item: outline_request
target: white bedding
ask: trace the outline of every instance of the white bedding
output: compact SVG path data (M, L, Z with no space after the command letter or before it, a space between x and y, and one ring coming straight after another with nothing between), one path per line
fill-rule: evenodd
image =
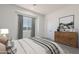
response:
M16 40L15 39L15 44L14 44L17 50L16 54L47 54L48 49L39 45L34 42L32 42L34 41L27 38L24 39ZM50 51L49 52L50 54Z

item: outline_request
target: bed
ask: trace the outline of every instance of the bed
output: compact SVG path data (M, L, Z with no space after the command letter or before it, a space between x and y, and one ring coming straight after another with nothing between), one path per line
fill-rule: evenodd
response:
M13 52L16 54L53 54L60 53L57 47L53 44L51 45L47 44L47 41L46 43L38 40L35 38L30 38L32 39L27 38L23 38L25 39L15 40L14 43L16 51Z
M14 41L14 47L13 47L11 52L10 50L10 53L15 54L79 54L79 49L70 47L65 45L60 44L55 42L49 41L51 40L44 39L40 37L36 37L32 38L26 38L18 40L14 40L13 43Z

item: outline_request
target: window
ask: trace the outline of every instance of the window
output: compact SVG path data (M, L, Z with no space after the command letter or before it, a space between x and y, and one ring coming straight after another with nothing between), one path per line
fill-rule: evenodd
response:
M32 18L28 17L23 17L23 30L31 30L32 26Z

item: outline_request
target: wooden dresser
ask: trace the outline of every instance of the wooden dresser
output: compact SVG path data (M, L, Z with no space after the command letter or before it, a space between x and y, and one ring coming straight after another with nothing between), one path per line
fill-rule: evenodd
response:
M59 43L67 45L72 47L77 48L77 33L75 32L55 32L55 41Z

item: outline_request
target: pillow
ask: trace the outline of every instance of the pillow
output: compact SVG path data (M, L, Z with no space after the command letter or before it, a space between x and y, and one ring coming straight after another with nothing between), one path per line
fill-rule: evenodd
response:
M0 54L4 54L7 53L6 48L6 46L4 44L0 43Z
M8 38L6 37L0 36L0 43L2 43L6 45L8 40Z

